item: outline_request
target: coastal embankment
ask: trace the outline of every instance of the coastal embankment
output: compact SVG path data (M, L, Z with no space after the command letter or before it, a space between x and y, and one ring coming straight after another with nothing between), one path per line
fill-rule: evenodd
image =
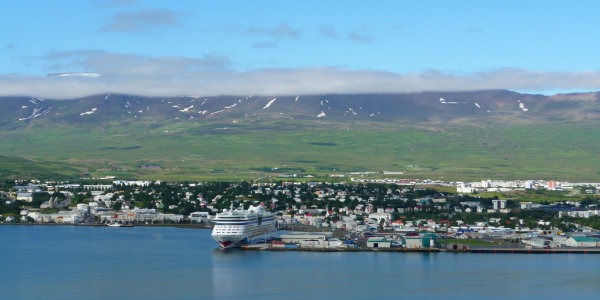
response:
M436 253L440 252L455 253L493 254L509 253L512 254L600 254L600 249L595 248L593 249L531 249L516 248L500 247L479 249L481 248L462 250L455 250L435 248L405 249L407 248L298 248L276 247L271 247L268 245L252 245L241 247L242 250L257 251L271 251L314 252L387 252L410 253Z

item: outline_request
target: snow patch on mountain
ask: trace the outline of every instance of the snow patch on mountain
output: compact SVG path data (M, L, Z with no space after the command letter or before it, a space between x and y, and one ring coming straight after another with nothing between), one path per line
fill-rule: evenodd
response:
M520 100L518 100L519 104L519 108L526 112L527 110L528 112L528 108L525 107L524 103L520 102Z
M185 112L190 111L188 110L194 107L192 104L190 107L185 108L181 110L178 111L183 112Z
M265 109L271 106L272 104L276 99L275 97L274 99L273 99L266 104L265 107L262 108Z
M440 98L440 100L439 100L441 104L458 104L458 102L447 102L444 98Z
M94 113L97 109L98 108L94 108L90 111L88 111L80 114L81 116L86 115L90 115Z
M326 115L322 110L321 113L316 116L320 118L321 117L326 117Z

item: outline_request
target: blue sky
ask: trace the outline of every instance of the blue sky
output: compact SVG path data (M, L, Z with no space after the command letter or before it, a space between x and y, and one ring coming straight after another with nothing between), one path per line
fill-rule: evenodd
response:
M594 1L416 1L138 1L131 0L101 1L22 1L5 1L0 4L0 58L0 95L30 95L50 97L70 97L99 93L138 93L150 95L212 94L295 94L349 92L409 92L431 90L466 90L498 88L545 93L600 90L600 66L597 52L600 2ZM47 73L92 72L101 75L97 77L69 76L48 79Z

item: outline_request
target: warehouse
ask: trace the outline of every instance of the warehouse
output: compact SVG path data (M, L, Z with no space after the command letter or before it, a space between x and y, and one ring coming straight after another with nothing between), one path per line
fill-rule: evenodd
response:
M570 237L566 242L566 246L573 247L596 247L598 242L598 239L589 237Z
M325 241L329 238L333 237L333 233L330 232L320 233L296 232L298 233L294 233L282 234L281 237L282 241L286 242L287 243L299 243L303 241Z

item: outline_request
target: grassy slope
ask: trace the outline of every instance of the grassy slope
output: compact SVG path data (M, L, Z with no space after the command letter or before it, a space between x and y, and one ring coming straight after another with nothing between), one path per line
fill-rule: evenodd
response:
M99 128L86 126L74 127L63 126L43 127L36 125L18 130L0 132L0 155L27 157L39 160L56 162L62 165L83 167L92 174L175 179L224 179L261 177L248 168L275 167L301 167L311 174L333 173L322 170L335 168L344 171L364 171L405 170L409 173L404 177L459 179L548 179L597 180L600 169L600 150L596 144L600 135L600 128L595 125L574 124L494 126L485 128L463 125L420 125L367 122L340 124L334 122L291 120L270 120L259 123L222 123L189 121L171 124L149 119L134 123L116 123ZM161 171L150 171L136 168L145 164L153 164L166 168ZM132 169L124 171L96 171L110 167ZM406 164L420 167L404 168ZM165 134L164 130L177 131Z
M53 180L60 180L76 178L76 174L80 171L73 167L67 166L63 164L42 161L32 160L16 157L0 156L0 178L9 178L18 179L33 178Z

